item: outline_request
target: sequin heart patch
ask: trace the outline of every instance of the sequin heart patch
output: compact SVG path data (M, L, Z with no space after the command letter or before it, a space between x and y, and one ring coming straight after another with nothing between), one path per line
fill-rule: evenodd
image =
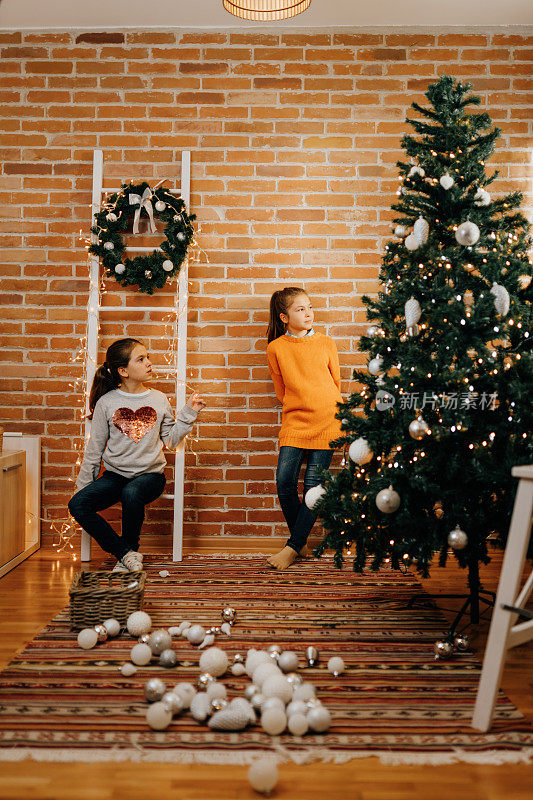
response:
M113 423L121 432L137 443L154 427L157 421L157 413L152 407L144 406L135 411L129 408L125 407L118 408L113 415Z

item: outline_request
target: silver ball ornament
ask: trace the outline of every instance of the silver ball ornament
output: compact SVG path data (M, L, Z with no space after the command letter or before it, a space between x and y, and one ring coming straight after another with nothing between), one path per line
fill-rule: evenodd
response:
M282 651L282 650L280 646L276 644L272 644L267 648L267 652L271 658L277 659L280 655Z
M470 646L470 642L468 637L464 634L460 634L454 637L454 645L455 649L459 652L465 652L469 650Z
M439 181L440 185L447 191L453 186L455 182L453 177L448 173L444 173L446 174L442 175Z
M178 660L177 655L174 650L169 648L162 651L159 657L159 665L165 668L173 668L178 664Z
M457 550L462 550L467 546L468 542L468 538L466 533L457 526L448 534L448 544L452 549Z
M476 244L480 237L480 231L477 225L468 220L459 225L455 233L456 240L460 245L469 246Z
M286 680L295 688L303 684L303 680L302 676L297 673L292 672L285 675Z
M161 702L170 710L173 715L179 714L184 708L184 703L182 699L179 695L172 691L168 691L163 694L161 698Z
M424 419L420 416L409 424L409 433L412 438L418 441L422 440L428 432L428 426Z
M434 645L435 660L447 660L453 655L454 649L453 643L447 640L437 640Z
M140 643L149 645L150 638L150 634L142 634L142 635L138 637L138 642Z
M98 638L98 643L102 643L106 641L108 637L108 632L104 625L95 625L94 628L97 634Z
M152 623L150 616L146 612L140 611L136 611L129 615L126 625L129 633L133 636L139 636L150 632Z
M215 681L215 678L209 673L205 672L200 674L197 680L197 686L199 690L204 691L208 688L207 687Z
M378 492L375 502L379 510L386 514L394 513L399 508L400 502L400 495L394 490L392 486L389 487Z
M160 655L162 652L171 648L172 640L170 635L166 629L157 629L151 633L148 643L154 655Z
M151 678L146 683L144 689L145 698L150 702L160 701L166 691L166 684L159 678Z
M378 335L379 335L381 329L380 329L378 325L371 325L367 328L366 332L366 336L370 338L372 338Z
M155 209L160 212L164 211L166 207L166 203L160 200L157 200L155 204Z
M370 374L376 376L383 372L383 361L382 357L378 355L369 361L368 366L368 370Z
M198 624L194 624L187 628L185 634L186 637L191 644L200 644L203 640L205 636L205 630L202 626Z
M210 705L213 712L219 711L227 707L229 703L225 697L215 697L210 700Z
M399 224L394 228L394 233L397 237L401 237L405 236L407 232L407 228L403 225Z
M228 606L222 610L221 614L223 621L228 622L231 624L234 624L237 614L236 610L232 607Z

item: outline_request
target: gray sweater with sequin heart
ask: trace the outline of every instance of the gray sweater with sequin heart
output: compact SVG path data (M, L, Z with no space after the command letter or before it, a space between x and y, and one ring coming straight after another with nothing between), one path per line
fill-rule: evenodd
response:
M128 393L116 388L102 396L95 405L90 434L76 484L78 491L93 482L98 476L102 462L104 468L128 478L150 472L163 472L166 465L162 444L174 450L192 427L198 413L188 405L184 405L175 418L168 399L162 392L152 389L138 394Z

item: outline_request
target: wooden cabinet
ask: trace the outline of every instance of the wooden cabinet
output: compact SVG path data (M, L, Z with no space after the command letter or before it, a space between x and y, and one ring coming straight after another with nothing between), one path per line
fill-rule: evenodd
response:
M26 550L26 453L22 451L13 451L0 454L0 576L19 563L19 556Z

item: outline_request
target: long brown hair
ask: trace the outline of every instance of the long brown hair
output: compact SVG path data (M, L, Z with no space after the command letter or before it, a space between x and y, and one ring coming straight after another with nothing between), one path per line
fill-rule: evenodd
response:
M106 360L97 370L95 374L90 392L89 401L89 413L88 418L91 419L97 402L103 395L116 388L121 384L121 377L118 372L119 367L127 367L130 360L133 349L138 345L143 344L134 338L125 338L113 342L106 351Z
M286 314L296 296L303 294L307 295L307 293L303 288L295 287L288 287L274 292L270 300L270 313L267 331L267 339L269 343L285 333L287 327L280 318L280 314Z

